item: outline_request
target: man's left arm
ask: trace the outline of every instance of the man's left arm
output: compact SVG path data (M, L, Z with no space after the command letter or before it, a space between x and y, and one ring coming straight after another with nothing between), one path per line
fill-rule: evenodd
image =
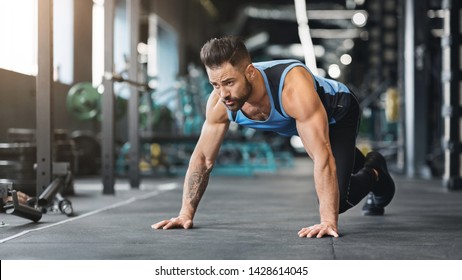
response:
M309 73L304 69L300 67L296 67L288 73L284 86L284 91L282 99L285 112L296 120L297 129L305 149L314 162L314 174L315 186L319 201L320 223L301 229L298 233L300 237L322 237L326 235L338 237L339 194L336 167L329 140L328 122L326 113L322 103L315 89L313 79Z

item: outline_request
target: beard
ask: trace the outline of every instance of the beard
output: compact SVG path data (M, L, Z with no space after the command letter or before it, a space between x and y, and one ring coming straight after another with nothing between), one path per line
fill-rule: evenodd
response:
M240 97L233 98L229 98L225 100L223 100L223 102L228 109L229 110L233 112L236 112L240 110L244 104L248 99L249 98L252 91L252 86L250 82L246 79L244 92L243 93ZM232 105L228 105L225 103L229 101L232 101L233 103Z

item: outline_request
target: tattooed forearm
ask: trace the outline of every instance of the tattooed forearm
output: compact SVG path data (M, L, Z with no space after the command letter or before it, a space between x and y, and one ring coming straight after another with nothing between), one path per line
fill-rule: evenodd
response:
M187 183L188 184L188 188L187 197L190 202L190 205L195 209L198 205L204 193L208 183L210 174L211 173L211 169L205 169L198 171L194 171L190 174L189 179Z

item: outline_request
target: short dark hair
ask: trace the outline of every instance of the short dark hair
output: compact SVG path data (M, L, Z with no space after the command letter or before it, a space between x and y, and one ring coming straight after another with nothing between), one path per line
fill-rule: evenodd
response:
M243 62L250 64L251 60L250 55L243 41L240 37L234 36L227 36L220 38L215 38L211 39L205 43L201 50L200 55L201 61L206 67L211 68L218 67L224 63L229 62L232 66L237 67Z

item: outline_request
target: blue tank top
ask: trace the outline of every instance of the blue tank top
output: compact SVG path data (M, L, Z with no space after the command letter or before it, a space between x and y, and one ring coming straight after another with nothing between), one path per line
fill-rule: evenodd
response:
M334 124L347 114L350 103L350 90L342 83L329 79L314 75L302 62L295 60L277 60L273 61L252 63L258 71L262 74L270 100L271 107L271 111L268 119L262 121L249 119L243 114L241 110L234 112L228 110L228 115L229 119L242 126L267 131L272 131L284 136L289 136L298 135L295 120L286 114L282 106L281 97L285 78L290 69L299 66L304 67L311 75L314 79L315 84L315 88L326 110L328 118L330 124Z

